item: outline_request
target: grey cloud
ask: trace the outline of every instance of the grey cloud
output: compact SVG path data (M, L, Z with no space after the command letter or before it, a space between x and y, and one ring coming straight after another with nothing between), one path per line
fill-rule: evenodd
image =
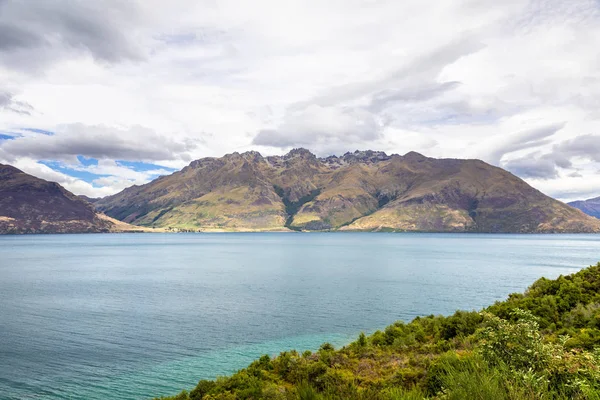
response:
M390 107L405 106L415 103L430 101L459 86L460 82L440 82L435 81L443 68L464 56L481 50L484 46L471 38L465 37L435 49L412 62L378 79L330 88L326 94L293 105L288 109L280 126L274 129L265 129L257 132L252 144L279 147L306 146L317 150L322 149L329 151L343 151L364 145L369 146L370 142L381 139L383 128L393 122L397 117L397 109L392 113L383 112ZM367 106L343 107L344 103L365 97L370 98L370 102Z
M21 69L36 69L73 51L87 51L99 60L112 63L127 59L140 59L142 54L133 37L135 30L135 23L138 10L133 2L107 1L100 2L59 0L32 0L27 2L15 1L0 2L0 63Z
M472 125L481 125L490 124L518 112L519 108L496 99L479 99L475 102L468 99L458 99L454 96L449 98L439 98L452 90L439 91L429 99L423 99L417 102L401 101L389 103L381 114L389 121L389 125L403 129L414 130L418 131L423 127L465 124Z
M5 110L21 114L31 115L34 109L29 103L21 101L15 100L13 94L5 91L0 91L0 110Z
M552 179L558 177L558 172L555 160L553 160L551 155L547 155L538 157L533 153L521 158L509 161L503 164L504 168L523 178Z
M283 148L290 146L294 146L297 141L295 138L290 138L286 136L276 129L264 129L259 131L257 135L253 138L252 144L259 145L276 147Z
M558 177L558 168L567 169L574 167L571 161L572 157L581 157L589 159L593 161L600 162L600 136L596 135L583 135L560 143L554 146L551 152L540 156L534 153L521 158L509 161L503 164L505 168L524 178L534 178L549 179ZM568 174L569 177L580 177L582 176L578 171L574 171ZM539 131L540 137L532 134L528 137L534 141L544 136Z
M12 97L13 97L11 93L5 92L0 91L0 107L5 107L12 103Z
M377 116L365 110L358 108L336 107L324 107L313 105L301 111L287 113L284 122L274 129L266 129L259 131L253 140L253 144L258 145L282 148L293 147L309 147L318 151L335 151L346 150L351 147L376 140L381 139L383 126Z
M140 126L134 126L128 129L116 129L100 125L92 126L81 124L71 124L61 128L52 136L44 135L26 136L3 143L0 149L8 159L18 157L28 157L39 160L72 160L78 155L100 159L148 160L152 161L181 159L189 160L189 152L196 148L197 144L194 140L176 141L171 139L167 136L161 135L150 129Z
M41 37L17 26L0 25L0 51L7 51L25 47L34 47L42 44L43 41Z
M567 124L564 122L560 122L517 133L513 135L502 145L493 150L492 154L490 155L489 160L493 164L498 165L504 155L517 151L523 150L536 147L550 143L548 139L551 136L562 129Z
M409 92L419 85L431 86L435 83L435 79L444 67L455 62L464 56L478 52L486 46L470 37L463 37L438 48L393 71L381 78L358 83L339 86L329 89L327 94L294 105L293 108L302 109L312 104L316 104L324 106L331 105L382 92L392 89Z
M411 102L409 103L426 101L436 97L461 85L460 82L449 82L437 83L433 82L429 84L409 87L402 89L394 89L386 90L376 93L372 98L368 109L374 112L378 112L384 109L389 105L399 102Z
M569 158L561 154L554 152L552 154L547 156L550 159L555 163L558 167L566 169L572 167L572 163Z
M565 141L555 146L554 147L553 152L564 158L579 157L583 157L595 161L600 162L600 135L587 134L573 138L573 139Z

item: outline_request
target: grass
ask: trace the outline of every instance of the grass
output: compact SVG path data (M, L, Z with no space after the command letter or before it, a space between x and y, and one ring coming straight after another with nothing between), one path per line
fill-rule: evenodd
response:
M187 202L175 207L152 211L139 221L141 225L190 230L247 231L257 231L284 230L285 218L283 207L277 198L269 205L270 199L261 196L260 191L244 187L238 187L230 189L212 192L201 197Z

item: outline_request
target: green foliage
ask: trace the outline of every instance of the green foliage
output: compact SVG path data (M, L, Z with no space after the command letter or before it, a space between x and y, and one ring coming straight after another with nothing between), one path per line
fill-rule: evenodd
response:
M320 351L334 351L335 349L333 345L329 343L325 343L320 346Z
M308 384L307 383L303 383L298 386L297 391L297 399L300 400L317 400L321 399L321 397L315 389Z
M600 327L600 263L569 276L562 276L554 280L542 278L535 282L524 295L511 295L507 301L497 303L486 310L503 319L514 320L515 316L511 314L514 309L520 309L530 311L537 319L543 334L553 336L555 340L560 335L568 335L572 339L565 344L569 348L582 347L589 350L600 344L600 335L598 335Z
M555 280L539 279L523 294L511 294L507 301L497 303L482 312L458 311L449 317L435 316L418 317L409 323L399 321L369 336L361 333L356 341L338 350L328 343L323 344L316 353L289 351L272 358L265 355L234 375L211 381L202 380L189 394L185 391L169 400L209 400L254 399L290 400L303 399L330 400L497 399L581 399L600 400L600 263L570 276L562 276Z
M361 332L358 339L358 344L361 348L366 346L367 345L367 341L366 336L364 333L365 332Z
M399 388L393 388L385 390L381 394L381 400L421 400L426 399L424 392L418 388L409 389Z
M499 400L507 398L507 391L503 384L503 376L500 370L491 368L482 360L476 357L470 356L462 359L458 358L454 359L447 358L442 361L439 373L439 379L441 383L441 392L437 392L440 398L451 400L476 399L487 400Z
M478 350L486 361L492 366L506 365L511 368L537 371L546 367L551 356L550 349L544 345L537 321L530 312L517 309L511 314L518 320L514 322L510 322L485 312L485 327L478 332Z
M189 398L192 400L202 400L204 396L208 394L211 390L215 388L216 384L214 381L206 380L201 380L197 385L190 393Z

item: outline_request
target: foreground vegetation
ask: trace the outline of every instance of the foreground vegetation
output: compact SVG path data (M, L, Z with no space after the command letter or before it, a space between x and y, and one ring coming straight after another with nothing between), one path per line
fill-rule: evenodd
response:
M221 377L213 381L203 380L192 390L162 400L299 399L303 400L356 399L390 400L435 399L600 399L600 263L569 276L560 276L557 280L539 279L523 294L511 294L507 301L497 303L480 312L459 311L448 317L437 316L419 317L408 323L398 322L369 336L361 334L356 341L338 350L326 343L316 352L285 351L273 359L266 355L230 377Z

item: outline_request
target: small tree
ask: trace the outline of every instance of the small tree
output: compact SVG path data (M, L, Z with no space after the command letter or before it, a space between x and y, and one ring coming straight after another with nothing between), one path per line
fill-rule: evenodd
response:
M358 343L360 347L364 347L367 345L367 341L366 336L364 333L365 332L361 332L358 339Z

